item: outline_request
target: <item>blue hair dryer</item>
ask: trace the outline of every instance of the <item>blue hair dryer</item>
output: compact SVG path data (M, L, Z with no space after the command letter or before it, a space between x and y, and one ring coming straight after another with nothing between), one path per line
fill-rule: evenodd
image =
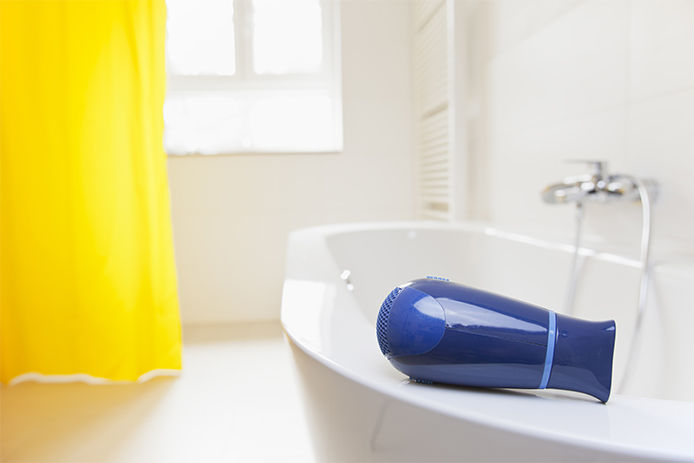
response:
M441 279L430 277L411 281L394 289L383 302L377 319L377 335L380 349L394 367L417 382L430 383L434 382L468 386L541 389L550 388L584 392L606 403L610 395L614 344L616 327L614 321L592 322L561 315L529 304Z

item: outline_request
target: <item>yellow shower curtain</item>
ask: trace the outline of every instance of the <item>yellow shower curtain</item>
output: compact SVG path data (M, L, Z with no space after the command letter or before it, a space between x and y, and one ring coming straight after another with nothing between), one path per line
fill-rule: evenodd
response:
M16 1L0 0L0 380L4 382L41 375L78 375L115 380L136 380L152 370L176 370L180 368L180 332L165 160L162 144L163 129L165 10L164 0Z

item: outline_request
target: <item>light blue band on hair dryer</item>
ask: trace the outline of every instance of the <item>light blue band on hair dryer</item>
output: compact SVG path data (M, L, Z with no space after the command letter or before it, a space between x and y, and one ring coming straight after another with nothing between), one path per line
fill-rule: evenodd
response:
M556 313L552 311L549 311L549 319L547 347L542 378L538 389L545 389L547 386L551 372L554 355L556 335Z

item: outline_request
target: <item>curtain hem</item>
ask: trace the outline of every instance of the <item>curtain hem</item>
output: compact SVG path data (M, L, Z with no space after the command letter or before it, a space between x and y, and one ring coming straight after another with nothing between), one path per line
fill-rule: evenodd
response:
M116 384L141 383L145 382L155 377L164 376L176 377L180 376L181 369L153 369L141 375L135 380L114 380L98 377L83 373L61 375L51 374L44 374L36 372L30 372L21 374L11 379L7 384L9 387L23 382L56 383L62 383L81 382L89 384L101 384L105 385Z

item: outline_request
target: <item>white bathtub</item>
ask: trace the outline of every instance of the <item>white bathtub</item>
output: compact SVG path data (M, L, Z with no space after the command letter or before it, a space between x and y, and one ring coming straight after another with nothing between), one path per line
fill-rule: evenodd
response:
M507 233L477 224L445 225L437 223L402 223L342 225L305 229L290 234L282 306L282 323L290 341L301 378L318 461L403 461L470 460L534 461L615 460L694 461L694 335L694 271L690 263L656 265L649 302L636 355L629 369L628 384L620 385L634 324L639 272L637 262L615 255L584 252L584 264L577 296L575 316L597 320L616 319L617 337L612 395L607 405L583 394L549 390L496 390L414 384L391 366L378 349L374 323L382 300L397 284L426 275L444 276L456 281L558 310L564 297L571 256L570 246ZM346 269L350 273L348 281L340 277Z

